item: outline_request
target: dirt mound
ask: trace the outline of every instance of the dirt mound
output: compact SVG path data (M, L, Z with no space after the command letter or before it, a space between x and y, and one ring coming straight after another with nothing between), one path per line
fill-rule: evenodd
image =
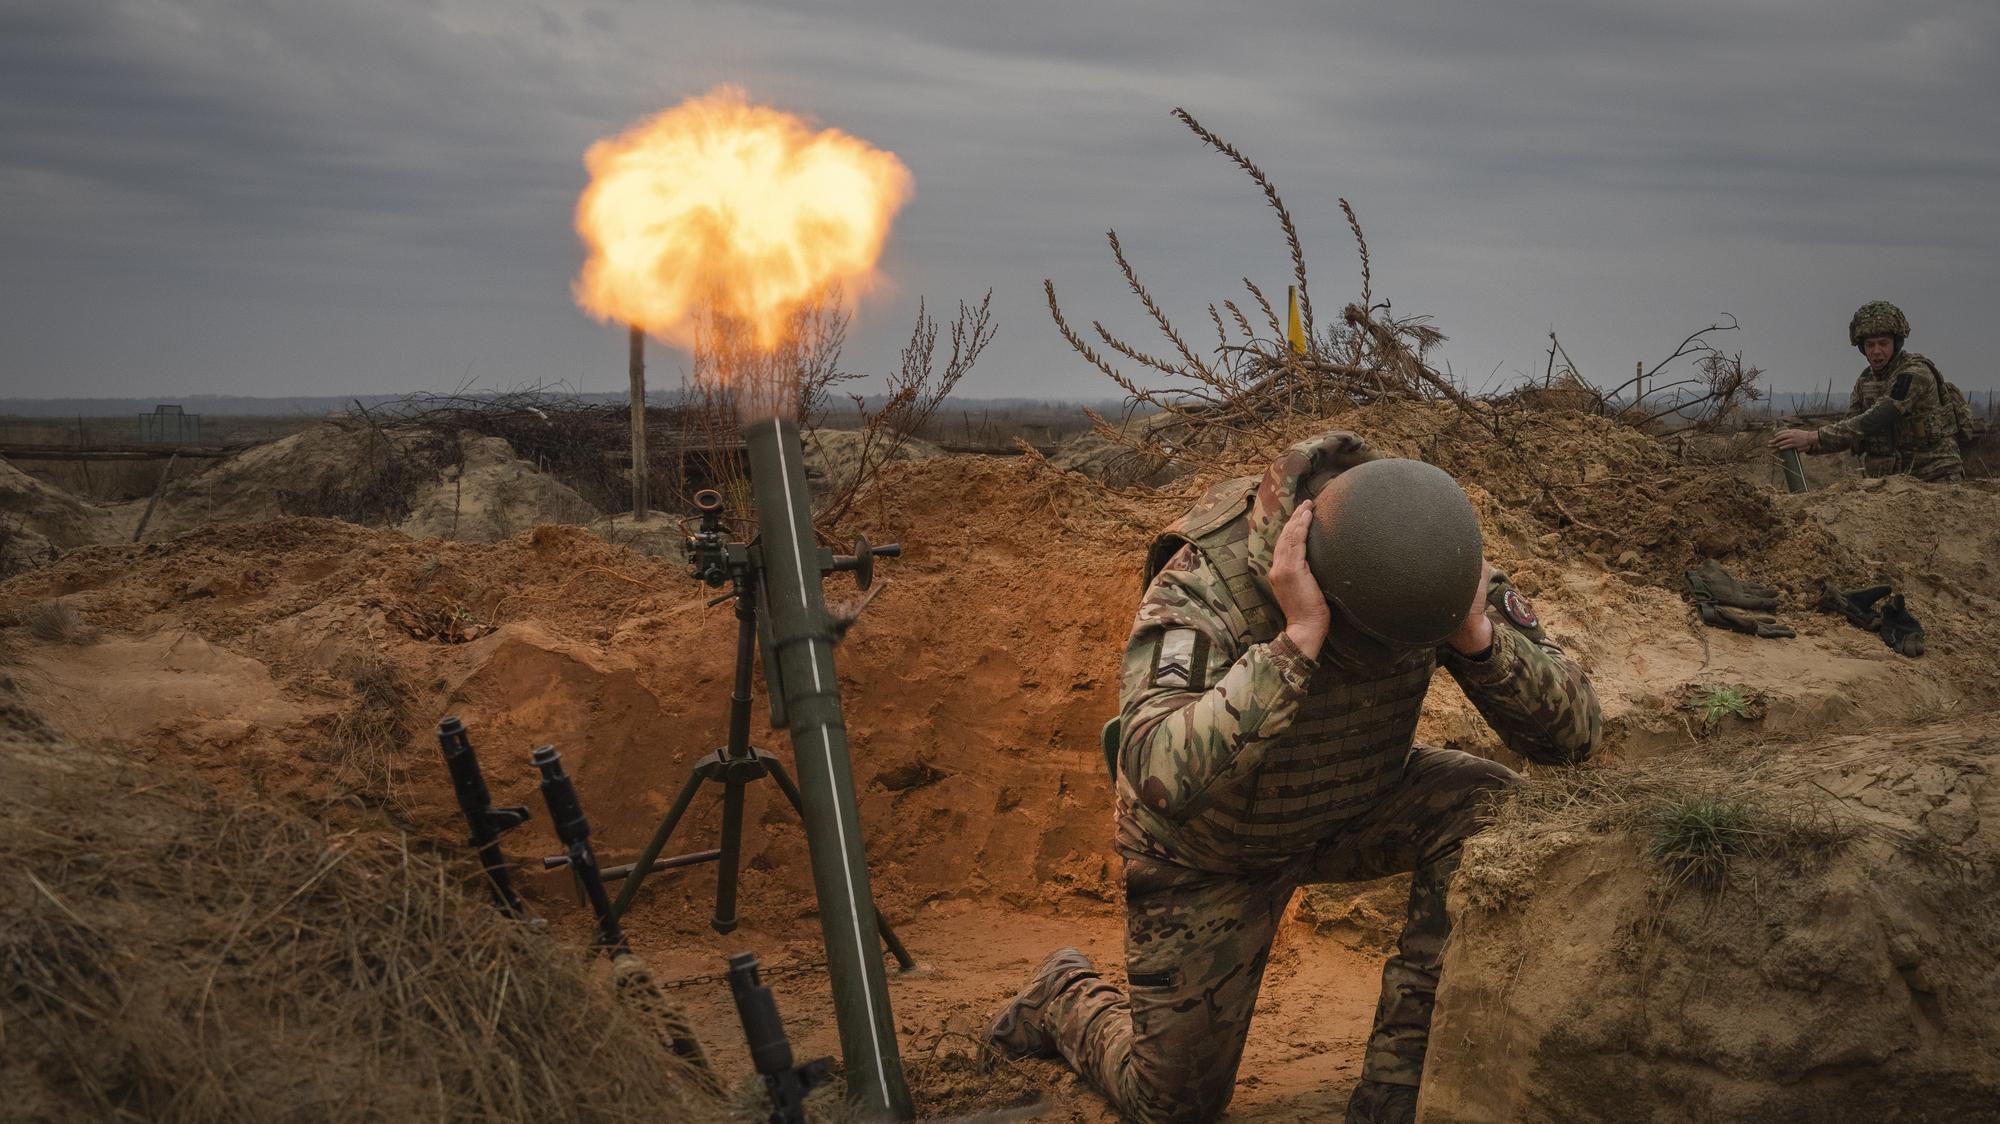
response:
M820 429L813 433L804 450L807 472L817 494L824 496L836 495L845 490L863 464L864 456L873 461L883 461L883 437L876 437L872 446L859 431ZM912 437L907 439L889 460L896 461L922 460L944 456L943 451L927 441Z
M0 947L9 971L0 1009L14 1029L0 1063L9 1119L70 1120L252 1121L297 1116L354 1119L720 1119L661 1046L657 1029L617 1003L584 953L501 917L465 890L463 862L445 865L394 837L327 830L290 812L220 796L174 772L67 744L7 693L0 700Z
M411 537L473 542L496 542L545 523L591 523L600 513L576 492L517 457L505 438L483 437L469 431L459 434L460 463L443 467L437 482L414 493L409 500L410 515L398 525L398 530Z
M1187 474L1187 466L1174 461L1140 452L1105 437L1095 431L1085 430L1063 441L1048 457L1051 464L1062 470L1076 472L1118 488L1141 486L1155 487L1167 484Z
M51 560L64 551L86 545L113 541L117 536L116 521L109 512L46 483L0 459L0 578Z
M1858 570L1837 576L1856 584L1875 575L1892 584L1919 583L1929 590L1954 599L1973 597L2000 602L2000 485L1988 480L1941 487L1902 477L1849 481L1796 496L1779 496L1779 506L1825 528L1850 554Z
M267 520L291 516L322 516L375 525L405 517L410 492L436 478L437 469L453 456L444 442L427 435L389 436L371 426L329 423L248 450L195 475L176 478L165 487L144 536L147 541L168 540L209 523Z
M1506 822L1474 839L1450 899L1456 925L1443 970L1423 1099L1428 1121L2000 1119L2000 907L1989 889L2000 872L2000 742L1990 713L1955 723L1759 753L1734 761L1550 781Z
M628 547L641 555L678 561L685 559L687 537L695 522L688 517L672 512L652 511L642 520L634 520L629 511L614 513L591 522L587 527L591 532L606 541Z
M1758 560L1781 550L1795 555L1831 557L1835 549L1821 529L1779 509L1774 491L1728 473L1683 464L1657 439L1609 419L1571 412L1469 413L1448 403L1389 402L1363 406L1333 419L1393 454L1426 459L1483 490L1510 517L1508 529L1530 537L1558 536L1543 545L1578 561L1589 559L1670 586L1699 558Z
M98 655L31 646L36 699L81 737L152 695L120 691L113 662L170 672L207 646L257 666L175 673L219 682L218 705L177 724L164 708L118 728L216 771L258 776L257 791L343 798L321 757L291 747L320 744L353 690L346 667L363 654L390 663L409 685L410 737L396 748L414 822L446 839L457 832L423 731L440 714L462 712L479 736L517 747L556 741L585 779L608 851L625 858L645 838L694 759L723 741L735 618L671 558L647 559L574 528L550 527L494 545L414 541L331 522L297 520L207 528L169 546L96 548L0 591L0 614L59 598L109 637ZM1097 727L1116 710L1119 651L1137 599L1143 543L1176 512L1177 500L1142 503L1107 495L1083 479L1015 459L941 458L890 465L859 526L875 542L902 541L906 554L878 567L887 583L839 653L865 813L890 899L898 905L976 895L1044 906L1115 902ZM1691 626L1677 592L1591 561L1575 562L1532 515L1504 505L1473 481L1495 557L1536 601L1553 634L1592 671L1614 750L1642 755L1688 745L1692 734L1681 701L1693 683L1737 683L1763 700L1766 727L1792 730L1870 720L1908 720L1948 710L1994 682L1995 668L1940 617L1936 655L1909 661L1839 619L1787 607L1802 640L1775 644ZM786 872L762 882L776 898L805 890L801 838L787 808L755 805L769 830L746 844L749 859ZM1492 754L1505 752L1453 685L1439 679L1419 731L1426 742ZM504 783L526 790L525 749L498 762ZM704 800L684 831L693 839L712 835L716 811ZM258 747L220 761L197 748L208 743ZM164 650L125 652L138 629ZM775 749L785 741L759 725L754 739ZM851 587L835 577L827 595L837 602ZM261 697L290 707L247 712ZM1030 862L990 862L998 854L1034 856Z
M102 639L83 648L0 627L0 647L24 693L64 732L193 771L230 796L272 797L362 831L392 825L455 855L463 834L429 727L454 712L470 723L498 802L538 805L528 749L554 741L576 777L606 863L631 860L698 759L724 741L736 619L672 557L651 558L575 527L545 525L492 544L424 539L322 518L201 525L172 542L88 547L0 586L0 626L57 598ZM1120 652L1138 597L1143 546L1185 500L1127 498L1031 458L942 457L888 465L851 528L906 551L876 568L884 587L836 653L876 894L930 972L893 981L907 1049L969 1033L1055 943L1117 961L1120 889L1098 728L1116 709ZM1692 765L1745 738L1878 723L1920 726L1976 706L2000 686L1989 553L1994 492L1846 486L1791 500L1715 469L1684 468L1649 438L1595 419L1536 415L1513 450L1451 406L1362 408L1318 424L1355 428L1389 451L1432 458L1466 480L1494 556L1532 597L1553 635L1586 664L1604 702L1612 755ZM1282 929L1258 1023L1236 1114L1254 1120L1326 1118L1352 1079L1378 982L1380 943L1399 921L1401 888L1391 884L1309 896ZM775 967L786 1015L807 1056L833 1048L803 831L771 785L748 791L739 933L722 939L705 932L715 881L705 868L650 879L627 923L634 942L686 977L711 976L721 953L754 946ZM1684 562L1711 548L1736 572L1781 584L1798 641L1759 641L1694 625L1676 586ZM1809 605L1822 575L1851 581L1901 557L1934 650L1916 661ZM507 841L531 897L572 938L585 930L565 877L528 874L556 845L540 816ZM1419 733L1427 742L1498 754L1497 742L1455 688L1439 679ZM1607 882L1647 886L1631 834L1576 832ZM713 789L698 796L669 853L713 847L722 812ZM1711 727L1687 705L1702 685L1739 687L1756 705ZM705 1029L732 1026L726 988L686 992ZM768 730L760 684L751 740L789 760L785 736ZM1645 986L1631 962L1604 962L1612 991ZM1914 504L1926 524L1902 556L1894 528ZM1583 883L1506 908L1561 911ZM1885 895L1911 872L1879 866ZM845 577L826 583L834 603L853 595ZM1545 873L1559 887L1576 872L1556 864Z

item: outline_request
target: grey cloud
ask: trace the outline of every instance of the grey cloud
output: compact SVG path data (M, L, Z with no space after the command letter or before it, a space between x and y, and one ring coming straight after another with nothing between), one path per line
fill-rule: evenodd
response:
M1104 394L1049 328L1038 282L1054 277L1074 315L1145 333L1100 240L1115 225L1158 293L1191 326L1246 273L1282 287L1285 250L1253 187L1166 115L1183 104L1266 166L1301 219L1322 309L1355 285L1353 249L1334 197L1352 198L1371 237L1378 291L1439 317L1455 369L1475 375L1534 366L1552 325L1589 369L1623 370L1724 310L1742 316L1748 356L1802 386L1854 366L1838 330L1855 303L1883 294L1909 306L1924 349L1981 384L1983 311L2000 293L2000 150L1989 138L2000 97L2000 13L1989 4L1926 0L1889 9L1855 0L1608 5L1589 0L1239 5L1028 1L974 6L859 0L566 6L517 0L45 3L0 13L0 295L10 342L0 381L13 394L46 380L119 391L152 387L374 390L455 382L466 369L501 384L617 367L615 336L569 308L567 286L578 261L569 219L588 142L723 80L895 150L916 171L918 191L890 246L893 291L865 306L848 354L862 367L886 367L918 293L941 303L994 286L1004 332L968 389L979 394ZM122 331L82 340L89 312L106 300L131 309Z

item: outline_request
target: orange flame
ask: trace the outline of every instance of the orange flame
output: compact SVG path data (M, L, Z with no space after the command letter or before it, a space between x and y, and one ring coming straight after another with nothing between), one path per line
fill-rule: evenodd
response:
M580 308L601 320L629 324L692 351L703 324L718 316L742 323L765 353L783 344L793 311L839 286L851 293L869 287L894 214L912 195L913 178L898 157L833 128L817 129L799 117L750 103L742 90L725 86L677 105L619 135L592 144L584 159L592 179L578 202L575 224L589 251L572 291Z

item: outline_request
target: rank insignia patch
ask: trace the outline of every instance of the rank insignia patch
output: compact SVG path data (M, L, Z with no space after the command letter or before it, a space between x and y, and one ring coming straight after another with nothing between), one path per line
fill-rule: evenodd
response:
M1508 590L1503 597L1503 611L1510 620L1520 628L1532 630L1538 626L1539 620L1528 600L1516 591Z

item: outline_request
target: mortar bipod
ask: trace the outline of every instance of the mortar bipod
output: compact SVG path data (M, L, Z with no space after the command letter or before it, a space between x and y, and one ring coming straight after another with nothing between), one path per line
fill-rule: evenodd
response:
M718 933L731 933L738 925L737 909L744 796L746 786L767 776L775 782L794 812L804 819L801 792L777 756L749 745L752 675L757 655L758 615L755 567L743 547L731 547L726 572L734 590L715 601L734 600L738 631L727 744L698 760L637 861L600 871L606 881L622 879L624 883L612 907L613 917L622 917L631 906L645 877L654 872L713 861L717 864L716 907L710 924ZM723 818L718 849L661 859L661 854L705 780L722 784ZM911 971L916 963L879 909L875 909L876 929L902 971ZM543 860L546 867L565 865L566 857L554 856ZM890 553L895 547L865 548L867 556Z

